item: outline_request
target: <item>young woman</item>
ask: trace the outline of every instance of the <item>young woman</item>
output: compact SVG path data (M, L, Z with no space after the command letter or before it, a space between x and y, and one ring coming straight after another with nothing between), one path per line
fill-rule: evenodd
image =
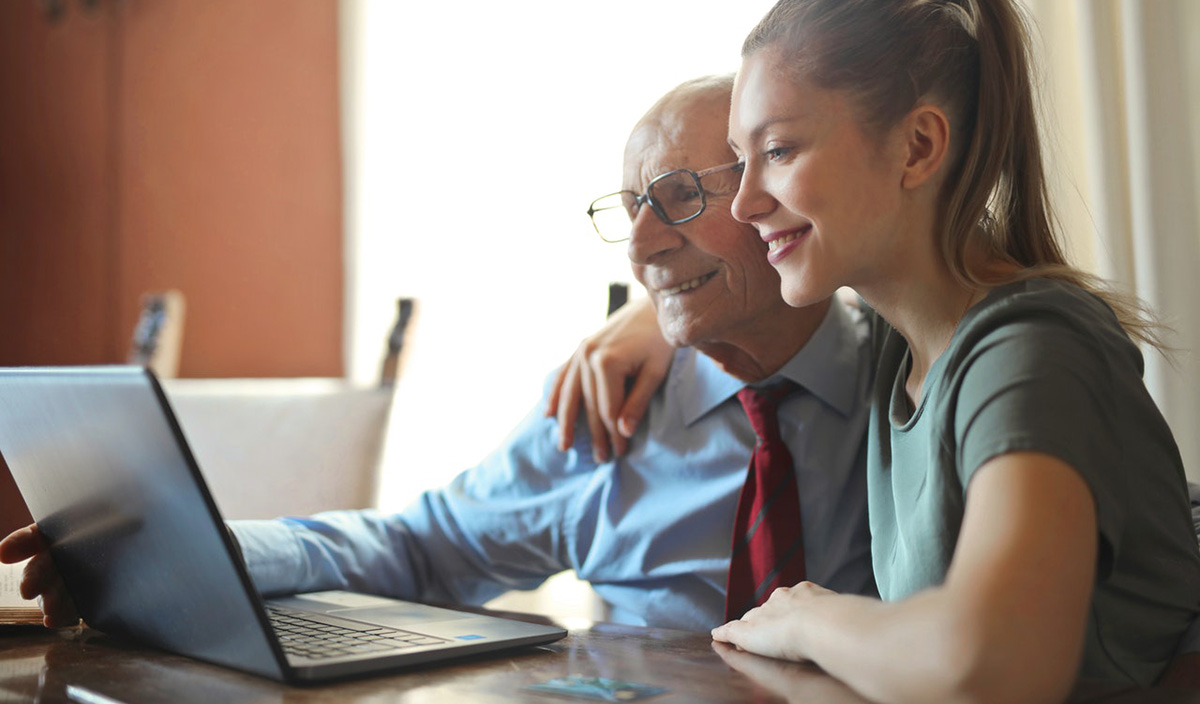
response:
M1148 686L1160 676L1200 603L1200 565L1180 458L1168 427L1144 388L1138 340L1155 344L1154 327L1137 308L1065 262L1047 201L1022 18L1010 0L780 0L747 39L731 107L730 140L745 169L732 213L759 229L789 305L805 306L852 286L875 317L876 383L868 462L873 562L882 601L835 594L809 582L776 591L764 605L713 631L714 638L763 655L812 661L870 698L882 701L1061 701L1077 677ZM593 382L612 408L616 381ZM599 355L624 372L642 363ZM609 432L627 434L629 418Z

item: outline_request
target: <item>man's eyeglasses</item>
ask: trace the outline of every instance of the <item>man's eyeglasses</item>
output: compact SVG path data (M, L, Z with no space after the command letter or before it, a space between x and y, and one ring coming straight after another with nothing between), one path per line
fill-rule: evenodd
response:
M644 194L640 195L632 191L624 190L609 194L596 199L589 205L588 214L596 231L604 241L614 243L629 239L632 222L643 204L648 204L656 216L665 224L674 225L685 223L700 216L707 206L706 192L701 181L705 177L739 168L740 162L733 162L696 172L689 169L677 169L661 174L650 181Z

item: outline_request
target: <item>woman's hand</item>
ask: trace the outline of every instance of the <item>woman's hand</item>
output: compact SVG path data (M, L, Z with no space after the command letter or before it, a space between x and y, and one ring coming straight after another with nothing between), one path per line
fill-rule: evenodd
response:
M615 313L601 330L584 340L566 365L560 370L550 397L546 415L558 417L561 451L570 448L574 442L574 427L582 405L593 441L595 460L602 461L609 459L610 446L617 457L626 453L628 444L647 408L650 399L666 377L675 350L662 338L653 307L647 298L631 301Z
M793 587L783 587L775 590L763 605L750 610L740 619L712 629L713 640L732 644L743 650L765 656L796 661L806 661L810 659L802 647L802 635L807 614L819 600L837 593L810 582L802 582Z
M12 533L0 542L0 563L15 564L28 559L20 587L20 593L23 599L38 599L44 615L43 624L50 628L72 626L79 623L80 618L51 558L47 545L36 525L30 525Z
M789 662L748 653L733 646L718 642L713 644L714 649L726 665L746 676L756 684L782 700L795 704L809 704L813 702L824 704L871 704L840 681L812 665Z

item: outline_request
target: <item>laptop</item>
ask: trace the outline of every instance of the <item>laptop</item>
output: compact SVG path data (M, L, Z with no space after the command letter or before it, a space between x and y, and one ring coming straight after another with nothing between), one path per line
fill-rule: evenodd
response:
M567 634L560 628L342 591L310 593L263 601L255 589L233 538L226 528L160 384L148 369L130 366L0 368L0 450L32 514L49 543L53 559L82 617L91 627L172 652L289 683L328 681L486 652L554 642Z

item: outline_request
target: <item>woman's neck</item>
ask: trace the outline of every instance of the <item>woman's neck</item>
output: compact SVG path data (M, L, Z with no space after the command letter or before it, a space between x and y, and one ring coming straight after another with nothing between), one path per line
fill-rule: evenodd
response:
M879 276L874 284L858 287L859 294L904 337L910 349L911 365L906 382L906 390L914 409L920 404L925 380L931 367L948 347L959 324L970 308L985 296L991 286L964 284L951 270L935 247L931 246L922 256L911 256L900 262L884 276ZM1001 279L1003 266L989 260L985 253L978 251L968 255L968 266L973 272L987 273L982 278L989 281Z
M954 279L943 282L921 281L880 294L863 294L864 299L898 331L907 342L911 358L911 364L906 381L906 390L913 408L919 406L925 380L933 364L947 349L959 323L971 306L982 298L985 292L978 288L968 288Z

